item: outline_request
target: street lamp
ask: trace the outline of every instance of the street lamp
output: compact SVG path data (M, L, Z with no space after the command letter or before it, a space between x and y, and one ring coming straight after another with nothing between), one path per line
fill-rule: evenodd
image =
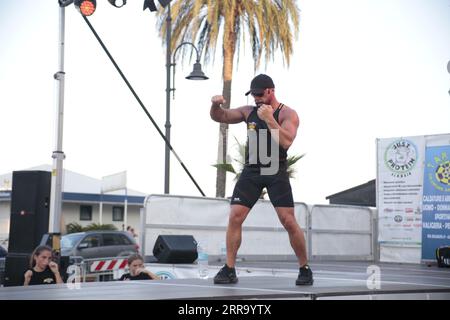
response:
M188 76L184 77L189 80L205 80L209 79L204 73L201 68L200 57L198 50L194 44L190 42L183 42L178 46L174 52L172 60L172 64L171 62L170 66L173 67L173 88L168 88L172 91L175 91L175 65L176 67L175 59L177 51L184 45L191 45L194 49L196 52L196 61L194 64L193 70Z
M189 42L183 42L175 49L172 60L170 58L170 53L168 56L168 61L166 61L167 75L166 100L166 122L165 126L166 130L166 138L170 143L170 132L171 128L170 117L170 92L173 91L173 99L175 94L175 65L176 67L175 59L177 51L184 45L191 45L195 49L196 53L196 61L194 65L193 70L185 79L192 80L205 80L209 79L203 72L201 68L200 57L198 50L193 43ZM170 181L170 148L166 143L165 152L165 178L164 193L167 194L169 193ZM171 84L170 73L170 68L173 67L173 85Z
M172 62L171 55L171 11L170 0L158 0L162 7L166 7L167 5L168 11L166 21L166 46L167 44L166 53L166 110L165 137L170 144L170 131L171 127L170 118L170 92L173 91L173 98L175 89L171 82L171 67L173 67L173 82L174 84L175 72L175 62ZM200 56L198 51L194 44L187 42L182 42L176 49L173 56L174 59L177 51L180 47L187 44L191 45L195 49L197 57L193 71L185 78L191 80L204 80L208 79L201 69ZM170 149L169 144L166 143L165 150L165 172L164 193L169 194L170 176ZM143 9L144 11L148 8L152 12L157 10L156 5L154 0L145 0Z

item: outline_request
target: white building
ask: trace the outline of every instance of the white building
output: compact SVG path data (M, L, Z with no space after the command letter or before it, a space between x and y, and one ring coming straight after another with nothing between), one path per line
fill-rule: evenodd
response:
M63 183L63 189L62 224L64 225L73 222L86 226L92 223L112 224L116 226L118 230L131 226L139 234L140 214L140 208L142 208L146 194L131 189L121 190L105 193L101 193L102 180L90 177L77 173L68 170L64 170ZM12 172L0 175L0 241L8 238L9 228L11 196L12 182ZM25 170L52 171L52 165L43 165L31 168ZM127 200L127 206L125 211L125 193ZM100 218L100 207L102 207L102 213ZM124 212L127 211L126 217Z

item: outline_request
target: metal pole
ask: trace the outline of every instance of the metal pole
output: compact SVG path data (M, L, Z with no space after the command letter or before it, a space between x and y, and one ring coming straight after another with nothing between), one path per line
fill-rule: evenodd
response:
M128 199L127 187L125 187L125 192L124 209L124 223L126 227L128 224L128 201L127 197Z
M146 203L144 201L144 207L142 208L140 208L140 223L139 240L140 252L143 257L145 258L145 236L146 228L145 209L145 205Z
M64 97L64 82L65 78L64 65L65 17L65 7L60 4L59 13L59 23L60 27L59 32L59 71L53 76L57 82L57 107L58 109L56 123L56 145L52 155L53 160L52 175L49 224L49 233L60 233L60 226L62 207L62 191L63 169L63 161L65 156L62 150L63 132Z
M166 21L166 42L167 46L166 57L166 120L165 129L166 127L165 135L168 142L170 143L170 131L171 127L170 118L170 104L171 82L171 75L170 77L171 65L171 20L172 22L171 15L170 4L168 4L168 13ZM165 149L165 172L164 193L169 195L170 185L170 149L167 143Z
M165 142L175 157L191 180L195 185L203 197L205 194L202 190L178 155L166 137L144 105L139 97L123 73L111 55L101 39L89 21L85 16L82 16L85 21L104 50L107 55L126 84L147 116L161 137Z
M103 224L103 190L102 190L100 195L100 199L99 214L99 223L100 225Z

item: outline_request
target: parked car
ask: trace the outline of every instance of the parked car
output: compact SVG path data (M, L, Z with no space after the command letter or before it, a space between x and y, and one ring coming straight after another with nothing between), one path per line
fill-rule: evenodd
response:
M98 258L112 257L127 256L134 253L138 253L139 247L132 236L128 232L120 231L87 231L89 232L84 232L68 234L61 237L61 256L80 256L85 259Z
M0 258L3 258L7 256L7 251L4 247L0 245Z
M4 280L5 262L7 254L7 250L0 245L0 286L2 286L4 281Z

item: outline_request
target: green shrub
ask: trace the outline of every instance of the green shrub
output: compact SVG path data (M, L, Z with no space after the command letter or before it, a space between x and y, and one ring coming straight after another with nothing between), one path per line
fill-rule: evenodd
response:
M113 230L113 231L117 230L116 226L115 226L111 224L106 224L92 223L85 227L82 227L79 223L73 222L66 225L66 230L67 234L81 232L87 231L104 230Z

